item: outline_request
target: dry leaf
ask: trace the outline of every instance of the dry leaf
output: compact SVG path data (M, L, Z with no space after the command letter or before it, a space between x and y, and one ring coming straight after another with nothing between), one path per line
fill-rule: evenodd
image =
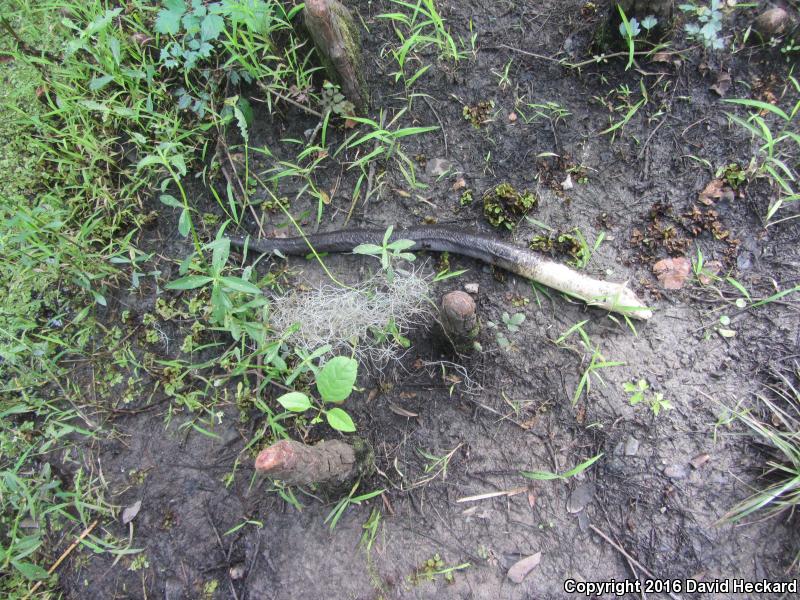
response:
M731 84L731 79L730 74L726 71L720 71L718 75L716 83L709 88L722 98L727 92Z
M723 199L728 200L733 200L735 196L733 190L724 184L723 180L719 179L714 179L708 183L698 197L699 202L707 206L713 205L715 201Z
M455 192L459 191L465 188L466 188L466 182L464 178L460 178L453 184L452 189Z
M707 261L703 266L702 271L698 277L702 285L709 285L713 281L715 276L721 271L722 267L721 261Z
M390 410L396 414L407 418L411 418L418 417L419 415L403 408L391 402L389 405Z
M686 257L679 257L677 258L670 258L659 261L653 266L653 271L659 281L665 289L676 290L682 288L691 271L691 263Z
M142 501L138 500L133 504L124 509L122 516L122 523L127 524L133 520L138 514L142 505Z
M512 112L508 115L508 120L511 124L512 123L516 122L517 118L517 117L516 113Z
M533 569L541 562L541 552L537 552L537 553L522 559L515 563L509 570L507 575L510 580L515 583L520 584L530 572Z
M351 129L357 126L357 122L351 119L345 119L344 126L347 129Z

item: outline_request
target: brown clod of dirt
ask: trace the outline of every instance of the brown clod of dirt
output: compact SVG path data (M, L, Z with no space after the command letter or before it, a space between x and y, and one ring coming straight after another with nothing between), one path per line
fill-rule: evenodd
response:
M683 257L665 259L658 261L653 267L653 271L659 281L665 289L676 290L682 288L691 271L691 263L687 258Z

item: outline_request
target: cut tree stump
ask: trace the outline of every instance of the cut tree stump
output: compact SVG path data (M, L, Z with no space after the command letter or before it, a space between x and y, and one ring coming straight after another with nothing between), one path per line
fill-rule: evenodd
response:
M280 480L289 485L307 485L326 482L343 483L372 472L374 468L374 453L366 441L359 438L352 438L352 445L340 440L323 441L315 445L308 445L292 440L282 440L261 451L254 462L257 471L264 473L273 479Z
M455 346L457 350L464 351L471 349L479 331L475 300L468 293L461 291L453 291L443 295L441 303L441 320L444 330Z
M349 10L339 0L306 0L304 11L304 22L322 58L329 76L341 86L342 92L358 111L365 111L368 105L368 95L363 70L363 63L359 31Z

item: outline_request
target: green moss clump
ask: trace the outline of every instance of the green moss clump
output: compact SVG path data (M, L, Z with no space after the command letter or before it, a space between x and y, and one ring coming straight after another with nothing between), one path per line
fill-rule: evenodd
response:
M473 201L473 193L471 189L467 189L461 194L460 199L460 206L466 206L471 205Z
M483 196L484 214L490 224L496 227L504 227L510 230L516 226L517 221L534 207L539 200L533 193L526 190L522 193L518 192L514 187L507 183L503 183L486 191Z

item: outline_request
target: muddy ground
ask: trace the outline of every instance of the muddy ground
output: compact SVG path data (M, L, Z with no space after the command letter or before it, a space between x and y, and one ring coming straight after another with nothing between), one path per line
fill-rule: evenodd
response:
M651 271L658 258L702 254L763 297L798 280L800 225L791 221L765 229L761 220L770 198L767 183L758 180L707 207L697 199L715 173L691 155L717 166L748 164L756 144L728 123L719 95L710 89L722 71L731 74L725 97L755 97L754 86L768 86L778 96L790 65L777 49L729 44L745 30L754 11L744 9L724 20L730 49L711 54L696 46L665 62L643 62L628 72L621 60L575 70L502 47L577 61L590 57L589 45L606 7L594 13L581 2L438 2L456 38L469 39L472 18L478 48L475 58L431 69L413 89L428 98L415 100L402 124L443 125L443 132L406 139L407 154L420 157L420 176L430 187L414 196L396 169L387 171L379 196L357 207L349 225L399 226L431 221L489 232L526 244L543 229L525 218L512 233L491 229L482 215L480 194L500 181L537 192L541 200L529 216L559 231L577 227L592 240L603 231L606 236L586 270L597 277L628 281L657 310L653 319L632 329L554 293L549 298L514 276L497 273L473 260L451 255L449 266L470 271L436 286L437 293L478 282L482 353L457 357L437 338L435 326L413 332L403 363L363 377L347 408L376 450L378 473L361 484L360 492L385 488L384 497L346 511L333 532L323 521L339 497L316 498L298 491L302 511L291 506L252 473L252 452L241 450L264 423L256 409L242 422L234 400L221 404L215 439L180 426L189 418L178 410L166 425L167 403L161 391L134 401L107 423L118 433L70 460L103 475L114 505L143 504L131 526L108 526L105 535L132 539L146 560L80 551L71 556L62 579L67 598L475 598L564 598L563 580L631 579L643 573L591 528L601 530L658 578L782 579L798 548L796 522L774 519L737 526L717 523L722 515L751 492L766 456L737 423L728 424L726 407L751 406L773 371L790 368L800 342L798 307L787 301L744 312L731 305L738 293L728 284L704 287L694 281L675 291L664 291ZM350 2L370 28L365 43L373 105L394 113L406 105L402 87L391 83L392 63L380 51L396 40L379 14L390 9L387 2ZM258 117L251 146L267 145L279 157L290 159L297 150L280 138L301 138L317 119L291 107L269 117L252 93ZM175 215L162 210L139 244L159 253L156 263L167 280L190 249L175 233ZM319 230L343 227L356 177L332 160L317 175L317 185L332 194ZM606 369L576 404L571 399L590 358L573 335L565 347L553 341L583 319L588 334L607 360L624 361L624 366ZM642 78L650 99L616 138L598 133L609 125L609 103L620 103L611 90L627 84L637 102ZM156 288L145 284L139 292L120 292L105 318L112 325L129 309L134 323L155 306ZM529 103L555 101L571 113L560 122L511 120L517 96ZM631 406L622 384L644 378L675 407L656 416L645 404ZM565 481L529 481L520 470L564 471L599 452L604 457L583 474ZM332 256L325 259L331 271L356 280L376 265L362 258ZM131 338L135 353L154 352L162 359L177 356L182 334L166 329L171 344L147 345L140 331ZM525 314L527 319L502 349L488 321L501 324L503 312ZM287 278L292 285L323 280L318 265L293 258ZM477 129L463 118L463 106L493 100L492 120ZM505 575L517 560L541 551L541 562L519 585ZM357 545L373 507L384 515L371 552ZM438 181L424 175L425 159L453 160L453 172ZM420 450L440 457L454 450L446 472L431 478ZM474 204L463 207L451 186L461 177L474 192ZM451 579L423 568L437 554L445 568L460 566ZM736 337L724 338L717 331L719 315L729 314ZM464 497L508 489L516 494L471 502L457 502ZM218 206L197 189L203 211L220 213ZM153 389L154 378L138 369L139 389ZM296 216L315 209L311 200L291 205ZM511 59L508 87L500 87L498 74ZM674 36L675 49L688 47L680 29ZM689 461L706 452L710 459L695 469ZM561 189L570 168L575 187ZM693 231L694 209L718 213L698 217ZM278 227L284 218L271 214L267 224ZM114 395L97 401L120 407ZM399 416L392 404L419 416ZM273 164L257 157L256 170ZM232 482L223 481L239 459ZM310 441L333 433L313 431ZM248 519L252 524L223 535ZM336 131L334 145L347 133Z

